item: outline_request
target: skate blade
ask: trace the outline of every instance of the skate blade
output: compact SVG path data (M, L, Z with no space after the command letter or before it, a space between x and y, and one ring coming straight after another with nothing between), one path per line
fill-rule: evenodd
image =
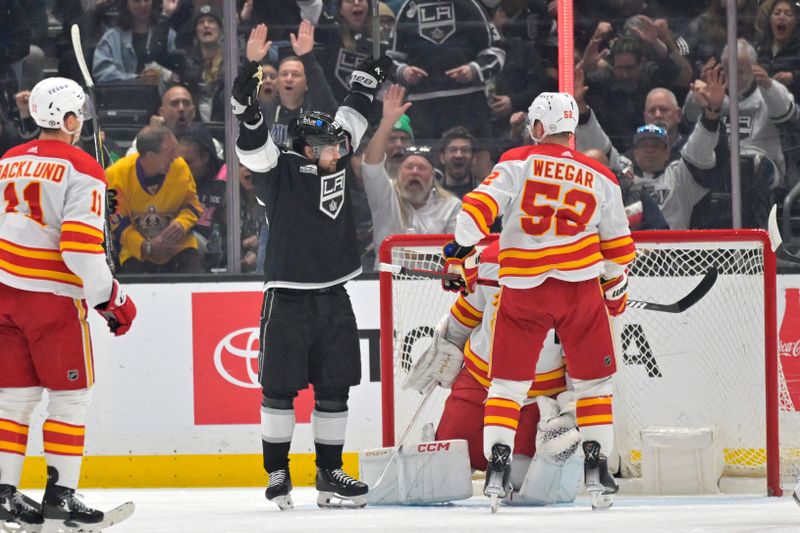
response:
M290 495L288 493L287 495L279 496L273 498L273 499L269 500L277 505L281 511L284 511L293 509L293 501Z
M795 502L799 505L800 505L800 495L796 489L792 494L792 496Z
M612 494L607 494L595 492L591 493L592 511L602 511L610 509L613 504L614 499Z
M491 494L490 499L491 513L495 513L498 511L500 503L500 496L497 494Z
M317 499L318 506L322 508L341 509L349 509L364 508L367 504L366 494L359 496L347 497L331 492L320 492Z
M45 521L41 533L98 533L129 518L135 510L135 504L132 502L126 502L108 511L104 512L104 519L100 522L92 524L68 524L63 521L49 519Z

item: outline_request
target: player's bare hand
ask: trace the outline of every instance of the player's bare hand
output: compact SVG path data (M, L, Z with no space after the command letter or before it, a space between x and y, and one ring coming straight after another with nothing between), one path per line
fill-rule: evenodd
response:
M266 24L259 24L251 30L246 47L246 57L248 61L253 61L260 62L267 54L273 42L267 40L268 28Z
M31 92L27 90L21 91L15 94L15 102L21 118L25 118L30 117L29 104L30 96Z
M404 102L406 92L404 88L396 84L392 84L383 96L383 110L382 119L393 124L412 106L411 102Z
M449 70L445 72L445 76L446 75L455 81L461 83L468 83L474 80L475 74L471 66L467 64Z
M298 35L290 34L290 41L295 55L302 56L312 51L314 44L314 26L307 20L303 20L298 28Z
M159 236L169 243L176 243L183 238L187 234L183 227L178 221L173 221L164 229Z
M793 81L793 77L794 77L792 72L785 71L781 71L776 73L772 78L773 80L778 82L788 87L792 85Z
M765 69L759 65L752 65L752 71L756 82L761 89L769 89L772 85L773 81Z
M428 77L428 73L424 70L418 67L412 66L406 66L402 71L402 76L403 80L406 85L414 85L418 83L422 78Z
M180 0L163 0L162 5L162 14L166 16L170 16L177 10L179 3L180 5Z
M495 115L499 117L503 117L507 116L511 113L512 109L512 103L510 97L505 95L495 95L493 99L489 104L490 109Z

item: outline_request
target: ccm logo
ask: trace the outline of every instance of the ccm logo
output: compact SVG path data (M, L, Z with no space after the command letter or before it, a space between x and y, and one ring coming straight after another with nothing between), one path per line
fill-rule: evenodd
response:
M433 442L431 443L423 443L418 445L418 453L434 452L444 450L449 450L451 443Z

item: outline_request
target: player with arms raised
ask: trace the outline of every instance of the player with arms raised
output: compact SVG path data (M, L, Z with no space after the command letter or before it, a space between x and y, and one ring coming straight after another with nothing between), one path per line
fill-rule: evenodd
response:
M0 347L0 469L0 522L16 522L24 528L37 529L46 520L67 531L82 527L106 527L103 512L86 507L76 496L83 453L87 409L94 380L93 355L87 315L90 306L102 314L115 336L128 332L137 310L111 275L103 250L106 183L102 167L88 154L73 146L79 139L88 101L81 87L67 78L46 78L34 87L30 96L30 113L42 132L37 140L10 149L0 161ZM17 490L25 456L31 414L41 399L46 387L49 399L43 430L43 446L49 475L41 509Z
M618 487L607 471L606 455L613 446L611 377L615 371L614 346L609 316L623 313L627 300L626 265L636 257L617 179L607 168L568 147L578 121L578 107L571 95L564 93L542 93L533 101L528 114L532 138L541 144L517 148L505 153L492 172L475 191L465 196L453 240L443 247L447 271L461 275L459 281L444 281L445 289L474 292L478 274L474 247L488 232L496 217L503 216L499 255L501 290L495 320L488 373L491 383L484 413L484 452L489 462L484 493L492 498L493 504L508 491L510 464L521 409L534 380L537 361L548 330L554 328L562 344L567 366L577 396L576 417L583 439L586 490L592 494L594 508L608 507Z
M391 61L386 57L367 61L352 73L351 90L334 118L322 112L304 111L290 123L292 150L279 149L272 139L259 109L258 90L261 60L269 49L265 24L253 29L247 44L247 61L241 68L232 90L232 105L240 125L236 149L242 164L252 171L257 197L265 206L271 232L265 260L266 291L261 321L260 380L262 387L262 445L265 469L270 476L266 496L283 510L292 506L289 452L295 421L293 402L299 391L313 383L315 400L311 426L316 449L318 504L324 507L366 505L367 486L342 471L342 456L348 412L347 403L350 387L360 382L360 350L355 318L344 283L361 273L353 213L348 188L351 181L350 159L367 127L367 118L375 94ZM304 22L292 40L298 47L313 47L310 23Z

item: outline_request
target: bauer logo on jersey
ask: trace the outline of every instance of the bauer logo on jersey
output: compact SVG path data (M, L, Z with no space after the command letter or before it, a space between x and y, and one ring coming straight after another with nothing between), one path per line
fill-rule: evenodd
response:
M456 32L456 26L454 8L453 2L447 2L435 1L437 2L418 3L418 32L420 36L436 44L441 44Z
M344 202L345 184L345 171L343 170L321 178L320 193L320 210L331 218L336 219L340 212Z
M304 165L299 167L299 172L302 173L312 174L316 175L318 174L317 165L315 164L311 164L307 165Z
M334 73L336 78L342 85L344 87L349 89L350 85L350 78L352 73L355 69L367 56L367 55L346 50L342 47L339 52Z

